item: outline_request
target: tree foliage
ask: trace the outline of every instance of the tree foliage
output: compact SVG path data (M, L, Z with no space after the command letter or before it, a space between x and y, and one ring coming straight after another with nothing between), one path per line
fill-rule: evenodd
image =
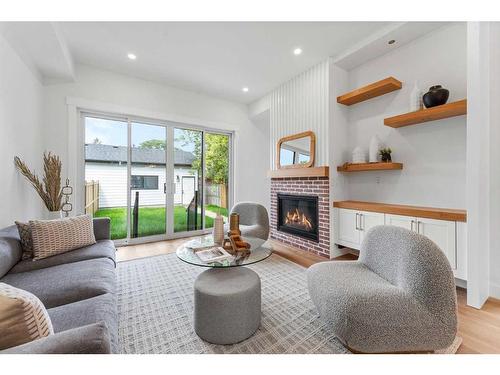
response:
M140 143L139 148L148 149L156 149L165 150L166 146L165 140L155 139L151 139Z
M205 178L211 182L221 184L227 184L229 175L229 137L224 135L206 133L205 140ZM195 147L193 153L195 158L192 164L192 168L201 171L202 152L201 131L182 130L182 135L175 140L182 142L184 146L191 144ZM150 149L157 149L164 150L166 146L165 140L152 139L140 143L139 148Z

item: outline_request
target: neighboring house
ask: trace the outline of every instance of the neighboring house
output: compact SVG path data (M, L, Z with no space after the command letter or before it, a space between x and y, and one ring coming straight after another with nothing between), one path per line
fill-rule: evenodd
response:
M98 144L85 144L85 181L99 181L99 207L103 208L110 207L126 207L127 203L127 148L123 146L117 146ZM163 206L165 202L166 175L165 170L165 150L151 149L133 147L131 157L132 163L131 178L132 204L135 196L135 192L139 191L140 206ZM192 169L192 164L195 159L194 154L179 149L175 149L174 173L175 187L174 204L188 205L192 199L198 182L197 170Z

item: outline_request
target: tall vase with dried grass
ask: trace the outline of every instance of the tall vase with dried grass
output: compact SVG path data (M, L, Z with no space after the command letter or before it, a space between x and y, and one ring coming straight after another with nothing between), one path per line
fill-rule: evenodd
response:
M17 155L14 159L16 167L26 178L31 184L42 200L49 212L50 218L61 218L62 199L61 178L61 170L62 164L58 156L49 152L43 154L43 166L44 172L41 182L39 177L33 172L29 168Z

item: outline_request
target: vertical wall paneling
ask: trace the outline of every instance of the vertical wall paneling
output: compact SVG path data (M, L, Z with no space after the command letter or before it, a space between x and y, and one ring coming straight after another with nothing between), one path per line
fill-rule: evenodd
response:
M271 169L275 168L276 149L275 145L280 138L297 133L310 130L314 131L317 137L316 152L316 165L328 165L328 140L329 118L329 61L326 60L280 86L271 93L270 107L271 159Z

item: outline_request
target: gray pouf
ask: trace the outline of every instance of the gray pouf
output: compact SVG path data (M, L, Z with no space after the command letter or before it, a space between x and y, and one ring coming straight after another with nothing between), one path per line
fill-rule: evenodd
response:
M244 340L253 335L260 325L261 315L261 284L259 276L253 271L244 267L222 268L217 268L206 270L198 276L194 284L194 328L197 335L206 341L215 344L233 344Z

